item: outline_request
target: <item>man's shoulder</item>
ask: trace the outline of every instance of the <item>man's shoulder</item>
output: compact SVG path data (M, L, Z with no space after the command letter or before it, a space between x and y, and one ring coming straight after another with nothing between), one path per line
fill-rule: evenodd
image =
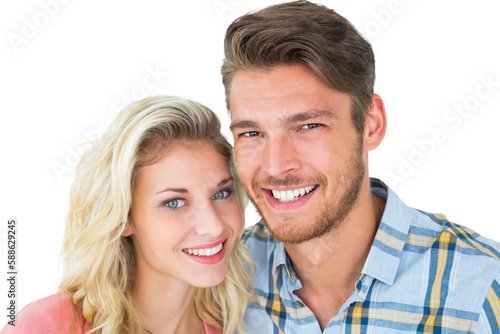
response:
M452 222L445 215L426 212L421 210L416 210L428 223L426 227L422 225L410 227L410 233L419 234L420 231L423 235L427 226L429 232L434 231L437 241L449 243L453 243L453 250L472 256L484 256L496 262L500 262L500 242L483 236L466 226Z
M452 221L442 214L432 213L408 207L398 202L386 217L390 218L382 221L375 239L372 261L365 271L370 275L379 275L374 278L386 279L383 284L384 288L372 290L371 301L390 300L397 305L411 305L416 308L431 309L438 305L443 315L443 323L458 319L465 324L481 315L483 326L497 318L500 292L500 244L496 241L482 236L470 228ZM387 276L388 271L383 265L393 269L394 276Z
M425 256L426 272L430 273L428 277L429 284L433 286L439 281L441 285L448 286L454 291L469 291L467 294L455 293L449 296L449 303L457 306L457 308L476 310L482 306L486 296L491 288L496 286L500 277L500 242L484 237L470 228L453 222L444 215L431 213L419 210L415 210L419 218L412 222L405 244L405 261L413 261L420 256Z

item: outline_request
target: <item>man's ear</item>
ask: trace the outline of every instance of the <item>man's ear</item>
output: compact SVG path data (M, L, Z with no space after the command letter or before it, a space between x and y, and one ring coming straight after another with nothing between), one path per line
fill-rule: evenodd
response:
M386 114L384 104L380 96L376 94L372 94L372 104L366 117L365 123L364 142L364 150L369 151L374 149L379 146L383 139L385 135L386 130L387 122Z

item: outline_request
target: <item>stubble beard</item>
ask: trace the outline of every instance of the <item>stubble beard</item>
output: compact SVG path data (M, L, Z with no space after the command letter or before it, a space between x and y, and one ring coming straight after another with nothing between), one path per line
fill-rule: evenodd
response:
M339 228L357 203L366 172L362 148L362 138L359 138L358 142L351 154L351 158L339 178L337 185L329 185L337 189L344 189L343 193L335 195L317 214L311 212L311 217L310 222L301 224L301 226L290 226L286 228L286 220L293 219L293 215L286 215L281 218L282 224L271 223L277 218L271 217L266 217L259 208L259 201L266 201L261 194L259 200L246 189L250 199L253 204L262 218L262 222L266 225L274 238L282 242L292 244L299 244L322 236L330 232ZM283 179L270 178L253 184L254 189L260 189L260 184L265 184L267 188L268 186L278 185L317 184L313 182L304 182L294 177Z

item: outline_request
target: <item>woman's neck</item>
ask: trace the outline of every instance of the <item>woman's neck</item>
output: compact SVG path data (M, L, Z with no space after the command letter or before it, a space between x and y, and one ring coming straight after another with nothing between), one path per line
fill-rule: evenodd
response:
M145 279L138 274L133 285L133 296L135 305L142 327L156 334L183 333L205 333L202 321L198 316L195 308L194 299L197 288L186 283L175 279L171 279L148 277Z

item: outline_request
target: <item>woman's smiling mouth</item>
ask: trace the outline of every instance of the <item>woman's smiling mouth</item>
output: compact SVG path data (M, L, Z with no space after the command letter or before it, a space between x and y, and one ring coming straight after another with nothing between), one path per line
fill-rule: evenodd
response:
M217 254L222 250L223 246L223 245L226 240L222 241L224 242L221 242L215 246L211 247L203 248L190 248L182 249L182 251L190 255L193 255L202 257L206 257L213 256Z

